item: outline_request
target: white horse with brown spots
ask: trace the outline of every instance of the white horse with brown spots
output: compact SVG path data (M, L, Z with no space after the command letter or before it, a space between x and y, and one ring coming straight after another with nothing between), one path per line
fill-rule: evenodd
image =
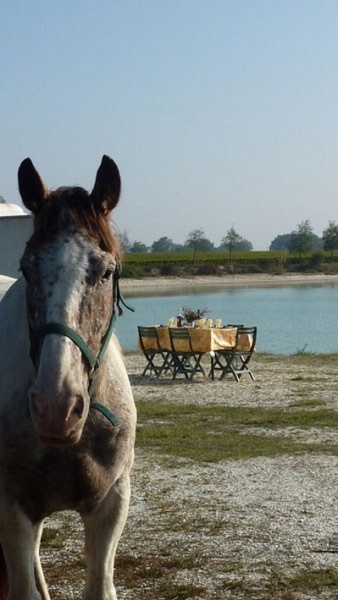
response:
M34 214L34 232L26 247L21 263L22 276L7 292L0 304L0 530L1 558L0 597L9 600L50 600L39 558L39 546L45 517L56 511L75 510L81 515L84 524L87 571L83 600L116 600L113 573L115 551L127 517L130 494L129 476L133 461L136 414L129 381L118 344L112 332L120 297L118 283L121 256L118 242L110 226L110 215L120 196L120 176L115 163L104 155L91 194L78 187L65 187L49 192L30 160L24 160L19 169L19 188L24 205Z

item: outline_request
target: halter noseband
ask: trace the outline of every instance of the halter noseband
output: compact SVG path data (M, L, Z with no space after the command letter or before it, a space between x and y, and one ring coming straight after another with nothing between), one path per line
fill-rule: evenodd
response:
M128 310L134 311L134 309L128 306L125 302L120 291L119 284L120 272L117 268L113 277L113 310L110 322L102 343L99 353L96 357L81 336L74 330L66 325L55 322L51 322L46 324L40 328L35 330L29 327L29 331L31 347L31 357L34 364L33 351L33 347L47 335L56 334L67 337L73 341L78 347L87 361L90 369L88 392L91 401L93 393L97 374L108 346L115 327L116 317L116 306L120 317L123 313L123 310L119 304L123 304ZM110 421L113 426L118 426L120 423L116 416L106 407L99 403L90 401L90 407L99 411Z

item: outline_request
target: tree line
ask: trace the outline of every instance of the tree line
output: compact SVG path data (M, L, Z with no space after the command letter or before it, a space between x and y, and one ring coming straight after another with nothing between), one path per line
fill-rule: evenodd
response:
M139 241L130 242L126 232L119 233L120 241L123 249L125 253L144 253L185 252L192 249L195 260L196 252L228 251L230 255L230 260L233 252L244 251L251 251L253 247L252 243L248 240L244 238L236 231L234 227L231 227L221 241L220 246L215 246L205 235L204 231L201 229L192 230L188 235L184 244L178 244L168 237L164 236L155 241L150 247ZM338 225L333 221L329 221L328 226L322 233L321 238L315 234L309 220L305 220L298 224L295 230L289 233L278 235L271 243L269 247L269 251L280 250L287 251L298 254L300 258L304 254L313 250L323 250L330 251L332 257L334 250L338 249Z
M297 253L300 257L304 254L312 250L323 250L330 251L332 259L334 249L338 249L338 225L333 221L329 221L328 227L322 232L322 239L312 232L313 230L309 220L306 220L297 225L297 229L288 234L279 235L271 242L269 250L287 250L291 252Z
M120 242L125 253L145 253L150 252L154 253L175 252L185 252L192 249L195 254L196 251L205 252L209 252L227 249L231 251L251 251L253 248L251 242L245 239L237 233L233 227L232 227L221 241L220 247L215 246L205 235L204 231L201 229L192 230L188 235L184 244L178 244L174 242L169 238L164 236L153 242L152 246L148 246L142 242L138 241L130 242L126 232L119 233Z

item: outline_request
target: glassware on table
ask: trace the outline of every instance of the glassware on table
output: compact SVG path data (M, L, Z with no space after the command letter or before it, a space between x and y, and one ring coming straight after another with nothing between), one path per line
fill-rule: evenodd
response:
M183 325L184 317L182 313L182 309L178 309L178 312L176 320L176 327L182 327Z
M213 323L213 319L210 318L208 319L207 320L206 326L208 327L212 327Z
M215 327L217 328L221 328L222 322L222 320L220 319L216 319L215 322Z
M173 327L174 325L174 317L171 317L168 321L167 326L169 327Z
M200 327L204 327L205 325L205 323L206 319L204 318L200 318L198 322Z

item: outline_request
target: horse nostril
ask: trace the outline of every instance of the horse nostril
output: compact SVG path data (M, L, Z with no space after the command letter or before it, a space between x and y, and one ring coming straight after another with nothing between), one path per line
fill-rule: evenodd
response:
M84 401L82 396L77 396L76 400L74 404L72 412L74 414L79 416L79 418L83 415L84 409Z

